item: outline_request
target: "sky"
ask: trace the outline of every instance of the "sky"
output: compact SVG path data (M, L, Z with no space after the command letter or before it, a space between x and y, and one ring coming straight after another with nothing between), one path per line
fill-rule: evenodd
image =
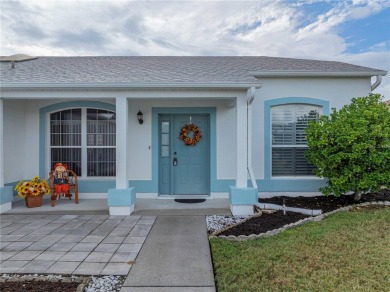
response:
M19 53L35 56L95 56L136 55L207 56L270 56L339 61L390 71L390 0L279 0L235 1L141 1L119 0L28 0L16 1L0 0L0 56L6 56ZM382 94L385 100L390 100L390 76L386 76L375 92Z

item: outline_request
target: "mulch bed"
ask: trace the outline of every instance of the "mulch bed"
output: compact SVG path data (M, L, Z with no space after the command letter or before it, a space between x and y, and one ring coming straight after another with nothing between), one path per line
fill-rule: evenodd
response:
M283 198L285 198L286 207L294 207L308 209L320 209L324 213L332 211L340 208L358 203L361 203L375 201L390 201L390 190L381 190L380 192L367 194L363 195L361 200L357 202L354 199L353 195L347 195L338 197L332 196L303 197L279 197L265 198L259 199L259 203L270 203L279 205L283 205Z
M375 201L390 201L390 190L381 190L380 192L367 194L363 195L361 200L357 202L354 200L353 195L347 195L338 197L332 196L304 197L275 197L264 199L259 199L259 203L270 203L279 205L283 205L283 199L285 199L286 207L294 207L308 209L320 209L324 213L329 212L344 207L360 203ZM310 216L294 212L287 211L285 216L281 210L271 214L263 214L258 217L254 217L220 233L217 235L233 235L237 236L242 235L260 234L269 231L277 229L289 224L293 223Z
M0 283L0 291L5 292L22 292L20 291L29 292L49 292L47 291L54 292L75 292L79 284L77 283L50 282L50 281L25 281L21 282L8 282Z
M226 235L224 236L233 235L237 236L242 235L247 235L264 233L268 231L280 228L288 224L293 223L310 216L299 213L293 212L286 212L286 216L281 210L271 214L264 214L264 213L260 216L252 218L246 221L224 231L217 235Z

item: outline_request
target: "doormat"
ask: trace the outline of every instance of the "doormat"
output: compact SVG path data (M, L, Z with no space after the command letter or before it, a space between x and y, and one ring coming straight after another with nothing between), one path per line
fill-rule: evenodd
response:
M200 203L205 201L205 199L175 199L175 202L182 203Z

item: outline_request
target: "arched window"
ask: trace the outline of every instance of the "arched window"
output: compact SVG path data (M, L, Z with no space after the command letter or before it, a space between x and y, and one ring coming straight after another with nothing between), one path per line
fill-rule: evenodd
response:
M271 107L271 129L272 133L271 137L272 157L272 176L310 176L314 175L313 171L315 167L307 161L304 155L307 148L306 134L305 131L310 120L318 120L319 116L322 112L322 106L303 104L284 104Z
M55 163L60 162L68 164L69 168L76 172L77 176L88 177L111 177L116 175L116 126L115 113L111 111L91 108L74 108L58 111L50 114L50 164L52 169Z

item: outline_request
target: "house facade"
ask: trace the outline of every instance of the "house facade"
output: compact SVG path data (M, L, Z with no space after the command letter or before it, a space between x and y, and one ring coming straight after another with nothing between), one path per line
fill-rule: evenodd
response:
M313 168L304 157L306 143L304 130L309 120L316 119L322 114L328 115L331 108L339 108L350 102L352 97L366 96L379 84L386 71L337 62L267 57L48 57L30 58L23 56L12 63L12 57L1 61L0 132L0 186L2 211L9 209L14 198L13 186L21 179L28 179L36 175L46 179L55 162L64 162L79 175L79 199L107 198L110 214L131 214L137 198L157 198L200 197L209 199L230 197L232 214L251 214L258 196L287 195L318 195L318 188L326 183L325 179L315 177L312 172Z

